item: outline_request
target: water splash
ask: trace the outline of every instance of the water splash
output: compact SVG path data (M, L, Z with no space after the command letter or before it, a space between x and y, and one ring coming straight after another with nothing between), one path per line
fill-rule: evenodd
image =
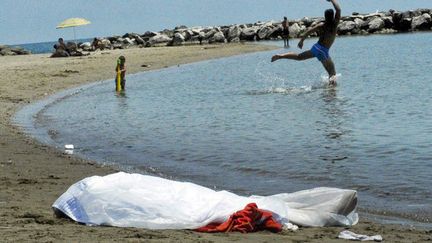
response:
M324 74L320 76L320 80L289 80L286 76L282 77L271 71L273 69L268 68L268 61L262 60L256 66L254 72L260 82L264 83L264 87L259 90L254 90L246 92L246 94L251 95L281 94L299 94L312 92L315 90L324 89L328 88L329 82L329 76ZM340 73L336 75L336 81L342 76Z
M272 88L276 85L281 84L285 87L285 82L288 81L285 77L281 77L269 70L272 70L265 66L269 66L268 61L262 60L257 64L255 69L254 72L260 81L266 83L267 87L269 84Z
M267 88L263 90L254 90L246 92L247 95L257 95L276 94L295 94L311 92L313 89L313 87L311 86L302 86L297 88L295 87L273 87Z
M330 77L327 75L323 74L322 76L321 74L321 81L324 83L328 84L329 82ZM338 81L342 75L341 73L338 73L334 76L336 76L336 81Z

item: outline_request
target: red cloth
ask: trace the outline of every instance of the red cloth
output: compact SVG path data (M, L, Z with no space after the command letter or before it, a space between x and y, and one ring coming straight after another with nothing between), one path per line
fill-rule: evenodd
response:
M253 232L261 230L268 230L276 233L282 231L282 225L273 218L272 212L264 210L259 209L255 203L250 203L242 210L238 211L232 215L231 215L229 219L221 224L216 223L212 223L200 228L196 229L196 231L201 232L213 233L216 232L232 232L237 231L243 233Z

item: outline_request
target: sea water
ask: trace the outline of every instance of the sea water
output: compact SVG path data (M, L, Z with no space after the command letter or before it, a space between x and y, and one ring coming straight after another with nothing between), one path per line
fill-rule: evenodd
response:
M322 80L325 72L320 62L314 59L302 62L281 60L270 64L271 55L287 51L296 51L297 40L291 40L291 49L281 49L189 64L127 76L127 90L119 95L114 90L114 81L110 80L59 95L32 108L31 125L27 124L27 131L46 143L63 148L65 144L73 144L77 155L104 163L117 165L129 171L154 174L178 180L189 181L212 188L227 190L243 195L266 195L324 186L354 189L359 192L359 208L363 212L394 217L401 222L412 220L429 224L432 217L432 99L432 80L430 73L432 66L432 33L384 35L338 38L330 51L339 74L337 87L331 88ZM305 48L310 48L317 39L310 39L305 42ZM269 43L281 46L282 42ZM24 119L18 119L22 125Z

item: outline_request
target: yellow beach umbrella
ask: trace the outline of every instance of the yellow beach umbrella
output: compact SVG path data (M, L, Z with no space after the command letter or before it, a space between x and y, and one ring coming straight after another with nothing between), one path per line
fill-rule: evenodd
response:
M73 27L74 33L74 40L76 40L75 29L76 25L77 26L87 25L91 23L91 22L83 18L69 18L60 23L56 28L58 29L65 28Z

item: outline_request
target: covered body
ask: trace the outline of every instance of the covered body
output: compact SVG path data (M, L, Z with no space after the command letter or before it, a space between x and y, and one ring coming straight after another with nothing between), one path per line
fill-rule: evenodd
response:
M62 212L77 222L94 225L106 225L122 227L137 227L151 229L195 229L216 222L224 222L234 213L252 202L257 204L259 208L273 212L276 220L283 224L290 223L305 226L334 226L338 225L349 226L358 223L358 216L355 210L357 202L356 191L333 188L318 188L291 193L286 193L269 196L256 196L244 197L225 191L216 191L189 182L179 182L151 176L120 172L102 177L96 176L86 178L74 184L53 204L53 208Z

